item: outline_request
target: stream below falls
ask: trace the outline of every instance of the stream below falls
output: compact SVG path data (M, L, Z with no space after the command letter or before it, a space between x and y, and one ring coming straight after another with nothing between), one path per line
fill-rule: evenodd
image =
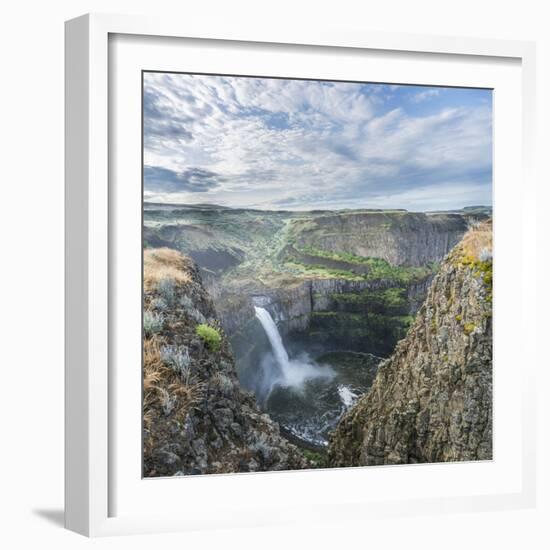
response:
M305 446L322 449L328 445L328 437L341 418L371 386L381 359L371 354L347 351L333 351L313 358L305 352L290 357L276 324L268 310L255 305L255 314L267 337L270 347L261 358L255 386L256 397L264 410L281 425L282 429Z

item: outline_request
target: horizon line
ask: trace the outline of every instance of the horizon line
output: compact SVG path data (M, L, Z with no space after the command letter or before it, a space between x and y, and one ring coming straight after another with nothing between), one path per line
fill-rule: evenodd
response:
M271 212L304 212L327 211L355 211L359 210L380 211L389 211L422 212L426 213L435 212L449 212L481 208L490 209L494 208L492 204L475 204L452 208L435 209L425 210L412 210L402 207L391 207L387 208L373 207L358 207L354 208L348 207L337 208L323 207L298 209L280 208L266 208L250 206L227 206L222 204L212 203L184 203L149 201L144 199L142 203L143 206L148 205L174 207L209 208L215 208L229 210L249 210Z

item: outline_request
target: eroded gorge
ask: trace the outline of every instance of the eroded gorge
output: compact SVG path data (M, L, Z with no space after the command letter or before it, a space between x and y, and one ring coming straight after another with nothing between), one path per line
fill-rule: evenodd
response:
M389 211L365 210L296 212L234 209L212 206L172 206L144 204L144 244L146 248L170 248L178 250L195 261L208 294L212 297L217 316L231 345L240 385L254 394L259 407L278 423L284 436L313 456L323 455L337 423L371 387L381 361L393 353L398 342L406 336L424 302L442 260L472 227L490 218L490 210L480 207L453 212L413 213L399 210Z

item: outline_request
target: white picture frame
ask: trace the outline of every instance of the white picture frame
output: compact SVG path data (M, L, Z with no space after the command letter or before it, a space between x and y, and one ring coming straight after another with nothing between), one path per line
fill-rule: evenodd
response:
M508 509L535 505L535 386L534 377L535 353L528 321L536 299L535 290L518 270L517 298L507 311L518 311L517 339L531 344L522 351L523 362L516 386L521 394L512 412L518 427L495 435L516 451L497 455L489 465L471 464L459 470L451 465L370 468L369 487L382 483L411 487L409 492L397 492L389 499L341 493L334 488L353 486L366 480L365 468L330 471L255 474L155 480L125 479L117 456L130 456L136 442L120 434L136 402L121 404L120 382L114 374L115 358L111 302L119 298L110 293L118 263L129 269L134 264L113 252L127 233L118 230L124 217L131 226L136 214L131 205L121 207L114 184L119 170L136 169L134 149L123 147L110 152L110 141L123 123L113 109L117 105L114 87L127 85L125 70L138 70L146 38L161 38L164 58L173 46L165 38L208 42L213 49L234 49L232 56L239 60L239 48L259 48L277 58L277 48L284 48L286 57L308 52L359 55L369 53L396 57L393 82L411 83L404 59L420 56L454 68L442 76L458 86L469 62L479 70L471 70L473 82L485 82L485 66L495 66L495 75L505 88L508 68L517 93L505 98L518 116L502 114L495 125L495 137L506 128L517 130L498 154L512 162L508 171L496 156L495 187L501 189L495 221L495 241L501 248L502 266L506 267L506 247L518 249L524 266L533 259L535 185L532 177L535 110L535 48L533 43L479 39L387 34L367 31L359 34L306 29L298 35L281 28L268 34L254 29L221 32L169 19L111 15L88 15L66 22L66 493L66 528L88 536L191 530L242 525L282 524L293 521L293 509L283 506L290 486L313 496L298 503L302 510L300 521L325 521L329 518L360 520L366 514L388 516L411 514ZM187 483L186 492L217 491L222 503L207 514L181 506L175 514L147 507L146 503L181 491L181 483ZM435 479L434 486L461 475L480 480L477 491L464 484L462 491L414 494L415 483L426 486L426 479ZM498 305L499 295L504 296L511 279L499 278L497 266L495 322L504 342L508 323ZM523 213L519 233L507 228L506 213L514 203ZM273 491L282 488L269 504L245 504L257 491ZM496 356L495 370L513 358L504 351ZM505 178L520 178L515 190L510 190ZM117 47L117 37L132 43L127 49ZM502 383L502 400L514 388ZM485 487L481 480L490 480L494 470L495 485ZM200 51L194 56L194 70L201 61ZM152 54L145 69L151 69L156 57ZM110 58L113 39L118 58ZM222 496L240 494L231 501ZM507 454L514 454L514 460L506 461ZM320 479L325 497L318 491Z

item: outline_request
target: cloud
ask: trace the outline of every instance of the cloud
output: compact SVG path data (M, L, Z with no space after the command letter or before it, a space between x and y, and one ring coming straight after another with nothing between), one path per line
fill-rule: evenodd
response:
M144 79L144 129L145 193L156 200L174 202L214 202L231 206L304 209L321 206L325 208L368 207L386 200L388 207L417 208L419 204L429 207L429 195L434 206L446 201L451 209L453 200L467 196L476 204L490 195L492 175L492 135L491 94L486 90L427 88L366 84L152 73L146 73ZM449 185L463 187L465 192L448 194ZM423 201L414 201L415 192Z
M161 91L150 88L144 88L143 105L144 127L147 129L144 135L146 139L145 144L146 147L162 147L163 141L178 140L183 140L188 141L192 139L192 134L187 128L195 119L191 116L185 116L179 113L177 109L166 97Z
M224 181L220 175L210 171L198 168L189 168L180 172L157 166L152 166L144 165L144 187L148 192L165 193L175 193L185 191L192 193L203 192L207 192L217 187Z
M413 102L418 103L431 99L440 95L440 90L437 88L431 88L417 93L413 95L412 100Z

